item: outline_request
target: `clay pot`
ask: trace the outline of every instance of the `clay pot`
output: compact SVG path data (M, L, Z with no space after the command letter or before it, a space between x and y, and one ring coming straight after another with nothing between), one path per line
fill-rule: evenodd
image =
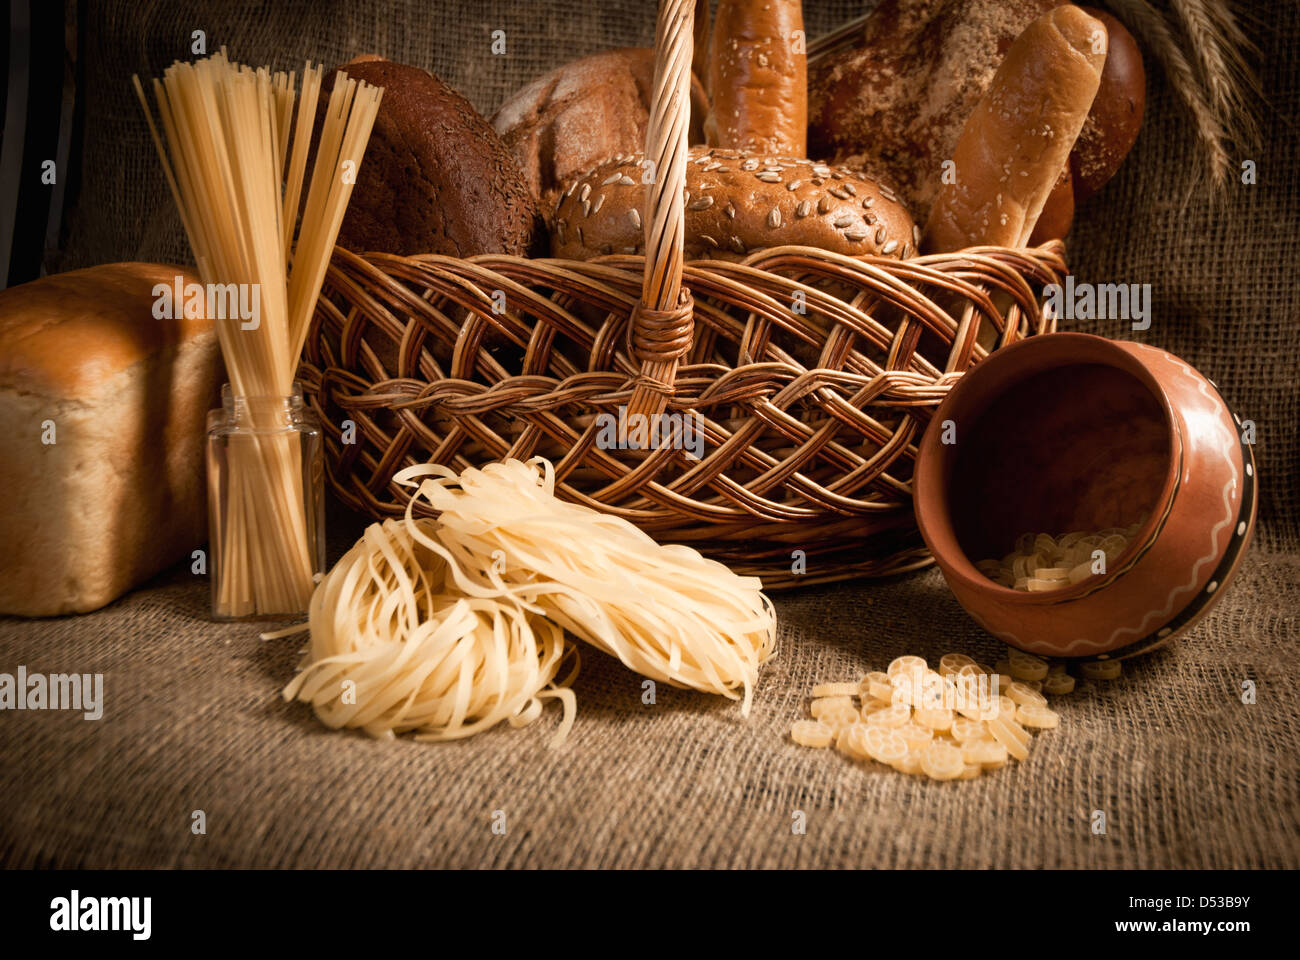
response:
M1164 643L1190 629L1216 601L1236 571L1255 526L1257 485L1252 449L1214 384L1163 349L1080 334L1065 333L1032 338L1000 349L965 375L940 405L921 442L914 482L915 508L920 531L960 604L989 632L1013 646L1042 656L1101 659L1129 657ZM1107 571L1056 591L1028 593L997 585L975 568L977 561L1005 556L1022 532L1092 531L1129 525L1148 516L1128 548Z

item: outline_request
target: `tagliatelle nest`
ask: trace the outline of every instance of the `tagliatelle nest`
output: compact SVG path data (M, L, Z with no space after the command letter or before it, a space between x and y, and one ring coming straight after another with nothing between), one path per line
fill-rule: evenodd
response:
M308 623L312 641L303 669L284 689L284 697L311 703L318 717L329 727L355 727L384 738L415 729L422 740L448 740L467 737L507 719L514 727L530 723L540 715L542 699L553 697L563 702L566 714L553 744L562 743L572 725L576 702L568 686L577 672L576 650L565 643L562 629L507 597L469 598L448 589L446 561L419 544L434 520L409 520L370 525L359 542L335 565L313 594ZM555 680L567 653L574 653L573 669L564 680Z
M374 524L318 585L310 606L311 645L301 673L284 689L284 697L311 703L320 719L331 727L358 727L377 737L415 730L418 739L447 740L469 736L505 720L518 727L537 719L545 698L561 699L566 712L554 744L565 740L577 705L569 684L577 673L576 649L565 641L564 629L614 655L632 669L655 680L742 700L747 715L758 669L775 651L775 613L756 578L740 577L689 547L660 545L625 520L556 499L552 464L539 458L526 464L513 460L462 473L433 465L407 468L394 479L416 489L404 519ZM438 519L412 517L417 498L439 511ZM574 669L563 679L556 678L569 652L574 653Z
M506 592L540 611L578 637L619 658L628 667L654 680L743 700L743 713L748 714L758 669L775 651L775 614L756 577L741 577L690 547L659 544L628 521L556 498L554 467L541 457L525 463L513 459L457 474L444 466L424 465L401 470L394 480L411 487L439 513L436 538L426 538L425 545L448 561L457 588L469 596L492 597Z

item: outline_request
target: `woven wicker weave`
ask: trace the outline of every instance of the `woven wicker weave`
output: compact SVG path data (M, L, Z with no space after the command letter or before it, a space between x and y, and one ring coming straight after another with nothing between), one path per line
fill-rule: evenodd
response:
M742 262L683 261L683 204L693 0L664 0L659 13L655 90L646 149L660 174L647 189L646 256L609 256L586 262L487 255L464 260L440 256L357 255L336 249L299 372L309 400L327 427L327 467L330 486L346 504L377 517L401 514L407 497L390 479L404 465L432 460L459 469L493 459L543 454L556 462L559 495L627 517L662 541L690 542L774 587L899 572L929 563L913 528L909 481L917 442L930 414L958 376L992 348L1055 329L1037 304L1042 285L1059 282L1066 271L1061 243L1030 249L983 248L907 260L844 256L803 246L756 251ZM650 449L606 448L600 415L625 421L662 413L665 426L699 425L705 442L702 459L693 459L681 433Z

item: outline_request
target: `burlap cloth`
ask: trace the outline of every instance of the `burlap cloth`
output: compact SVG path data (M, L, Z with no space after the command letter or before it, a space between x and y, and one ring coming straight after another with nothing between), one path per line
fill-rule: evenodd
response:
M500 729L452 746L378 741L325 731L303 706L283 704L277 692L294 671L297 641L259 642L254 629L206 622L207 584L181 568L91 616L34 622L0 619L0 670L103 672L106 707L100 722L56 711L0 714L0 863L13 866L503 866L1300 867L1300 704L1294 644L1300 598L1297 426L1298 154L1300 7L1258 8L1268 106L1256 185L1235 187L1221 206L1190 190L1191 142L1158 71L1140 144L1118 179L1082 211L1069 245L1077 279L1154 284L1153 327L1138 335L1118 320L1073 328L1155 342L1194 363L1258 426L1263 519L1252 555L1214 613L1184 641L1130 664L1122 682L1087 685L1060 702L1062 727L1039 737L1029 760L973 782L939 784L850 765L837 755L792 746L787 733L814 681L853 678L905 651L933 657L954 648L991 661L999 651L952 600L937 572L780 594L781 654L764 673L749 721L730 703L660 686L655 706L642 704L641 678L590 650L576 686L580 716L565 749L546 749L557 709L524 731ZM638 2L293 3L184 5L135 1L89 4L93 24L87 70L84 188L56 268L110 260L184 258L184 246L127 80L134 70L150 76L187 51L193 29L247 61L289 66L309 56L332 64L367 49L433 68L488 113L519 84L567 58L603 48L652 42L653 4ZM805 4L812 36L868 6L840 0ZM332 557L357 534L355 520L333 518ZM493 29L507 31L507 56L486 52ZM1258 703L1240 702L1245 679L1257 683ZM192 834L193 811L205 811L207 835ZM1095 810L1106 814L1106 835L1089 830ZM792 832L796 810L806 814L806 834Z

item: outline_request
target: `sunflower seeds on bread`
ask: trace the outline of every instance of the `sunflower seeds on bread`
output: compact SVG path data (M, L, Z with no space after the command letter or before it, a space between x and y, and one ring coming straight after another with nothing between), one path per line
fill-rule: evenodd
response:
M914 221L889 187L860 172L803 159L752 155L732 150L696 146L689 150L685 192L686 258L739 259L758 249L787 245L806 245L848 255L882 255L903 259L916 254ZM611 158L573 181L561 194L553 220L551 249L555 257L584 260L607 254L639 254L644 252L641 210L645 202L644 163L641 154Z

